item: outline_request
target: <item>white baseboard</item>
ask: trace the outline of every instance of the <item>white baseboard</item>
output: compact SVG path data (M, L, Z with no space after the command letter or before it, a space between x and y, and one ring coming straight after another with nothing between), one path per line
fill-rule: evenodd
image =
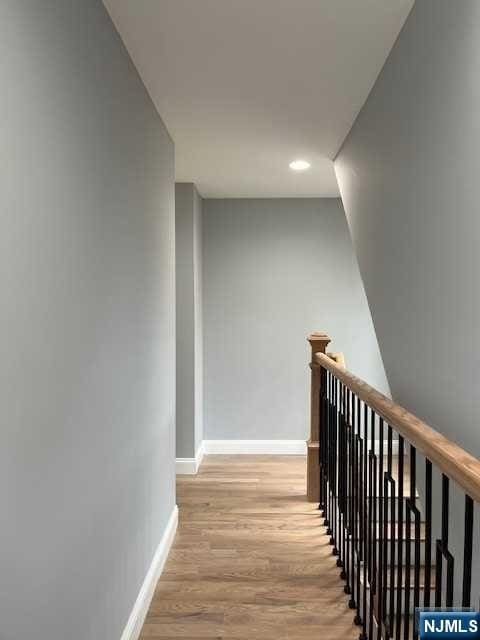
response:
M205 454L249 454L286 455L305 455L307 450L305 440L206 440L202 442ZM392 440L392 451L393 455L398 455L398 440ZM388 452L388 446L386 438L383 445L383 449L385 456ZM375 440L375 451L380 452L380 440ZM368 442L369 450L371 447L371 441ZM196 470L190 472L196 474ZM194 462L192 458L192 467Z
M138 640L155 591L156 585L160 577L171 547L174 540L178 522L178 508L175 504L164 533L158 546L151 564L130 615L126 626L121 636L121 640Z
M197 473L205 454L209 455L216 454L224 454L237 455L248 454L253 455L257 454L272 455L306 455L306 441L302 440L230 440L203 440L194 458L176 458L176 473L180 474L193 475ZM392 445L393 456L398 454L398 440L393 440ZM375 442L375 449L378 453L380 449L380 443L377 439ZM386 456L388 449L386 438L385 438L383 449ZM368 442L369 450L371 447L371 441Z
M205 451L205 443L203 440L197 451L195 458L176 458L176 473L179 474L193 475L197 473L203 459Z
M257 454L280 455L306 455L306 440L205 440L204 443L205 454Z

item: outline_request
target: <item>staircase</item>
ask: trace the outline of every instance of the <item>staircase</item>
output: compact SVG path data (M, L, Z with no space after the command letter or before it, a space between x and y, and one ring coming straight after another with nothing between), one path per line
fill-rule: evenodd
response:
M472 549L480 543L478 529L474 535L473 520L475 503L480 504L480 461L362 381L325 354L330 338L322 332L309 336L312 353L311 364L311 437L308 443L308 499L318 502L346 593L358 627L360 640L394 639L405 640L419 638L414 612L417 608L467 606L478 603L480 575L472 575ZM451 519L453 508L457 518Z
M389 516L388 520L372 522L371 529L368 533L371 549L375 549L377 564L382 554L382 570L381 593L384 601L380 602L380 589L372 586L372 581L368 577L368 564L360 559L359 577L360 593L366 593L367 629L366 638L395 638L395 628L399 628L399 638L414 638L414 619L413 614L415 607L423 604L435 587L435 566L426 566L427 546L427 525L421 509L418 530L415 522L410 522L409 527L403 519L399 519L399 513L406 513L410 492L410 469L406 459L403 474L403 498L392 494L390 482L386 496L382 497ZM380 497L368 488L368 497L369 503L367 521L371 510L378 514L380 507ZM398 456L392 456L392 466L391 475L394 486L399 487L398 464ZM415 503L419 504L420 498L419 493L415 490ZM359 541L352 538L352 545L355 550ZM383 467L387 468L389 460L385 457ZM415 573L417 569L417 592L415 589ZM382 621L382 629L378 628L380 617ZM415 593L419 599L415 603ZM419 562L415 564L417 555ZM374 499L376 504L371 507Z

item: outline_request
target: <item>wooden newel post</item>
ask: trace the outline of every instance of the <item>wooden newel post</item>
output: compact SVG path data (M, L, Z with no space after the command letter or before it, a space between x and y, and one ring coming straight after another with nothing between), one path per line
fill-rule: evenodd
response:
M321 383L320 366L314 362L314 354L320 352L325 353L327 347L330 342L328 335L322 332L316 332L309 335L307 339L311 346L311 358L310 362L311 374L311 416L310 437L307 443L307 499L311 502L319 502L320 498L320 489L319 448L320 430L322 426L320 422L320 387Z

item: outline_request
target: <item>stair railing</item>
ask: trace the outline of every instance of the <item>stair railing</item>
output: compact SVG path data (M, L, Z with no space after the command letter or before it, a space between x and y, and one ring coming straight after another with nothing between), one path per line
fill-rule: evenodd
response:
M318 502L330 540L351 609L355 611L355 622L360 628L360 640L388 639L405 640L418 637L414 616L418 607L479 607L480 567L472 567L473 548L477 548L473 561L479 557L480 528L474 529L474 513L480 511L480 461L338 364L324 352L331 339L324 333L314 333L308 339L311 345L311 436L308 442L307 473L307 494L310 501Z

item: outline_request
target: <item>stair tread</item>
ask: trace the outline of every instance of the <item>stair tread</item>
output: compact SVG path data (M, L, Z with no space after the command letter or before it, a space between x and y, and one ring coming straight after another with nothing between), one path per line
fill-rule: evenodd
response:
M410 472L409 461L407 457L404 458L403 483L403 497L406 498L410 496ZM398 467L398 456L392 456L391 477L395 484L395 488L396 498L398 498L399 472ZM379 457L377 453L376 457L377 463L377 468L376 481L377 485L376 492L376 497L378 497L379 466ZM383 472L386 473L388 469L388 457L383 455ZM370 481L368 472L369 468L367 462L367 494L370 498ZM391 486L389 482L387 489L387 495L391 496ZM418 491L416 491L415 497L419 496Z
M422 591L426 586L425 579L425 574L426 568L423 564L420 568L419 587ZM435 588L435 574L436 576L435 566L431 566L430 587ZM410 566L410 588L413 592L414 584L414 576L415 574L413 565ZM398 588L398 565L394 565L394 587L396 591ZM407 570L405 566L402 566L402 577L401 588L405 589L406 586L405 581ZM388 566L387 571L387 584L389 587L390 583L391 570ZM364 584L364 576L361 572L360 577L361 584ZM367 584L367 588L369 588L369 584Z
M401 534L401 539L405 542L407 538L407 524L396 522L392 526L391 522L387 524L387 540L391 541L393 537L397 542L399 539L399 531ZM376 522L373 531L376 540L380 539L380 527L382 527L381 533L383 538L384 532L382 523ZM426 535L426 523L422 520L420 523L420 542L425 541ZM410 528L410 540L415 540L415 527L414 523L411 523Z

